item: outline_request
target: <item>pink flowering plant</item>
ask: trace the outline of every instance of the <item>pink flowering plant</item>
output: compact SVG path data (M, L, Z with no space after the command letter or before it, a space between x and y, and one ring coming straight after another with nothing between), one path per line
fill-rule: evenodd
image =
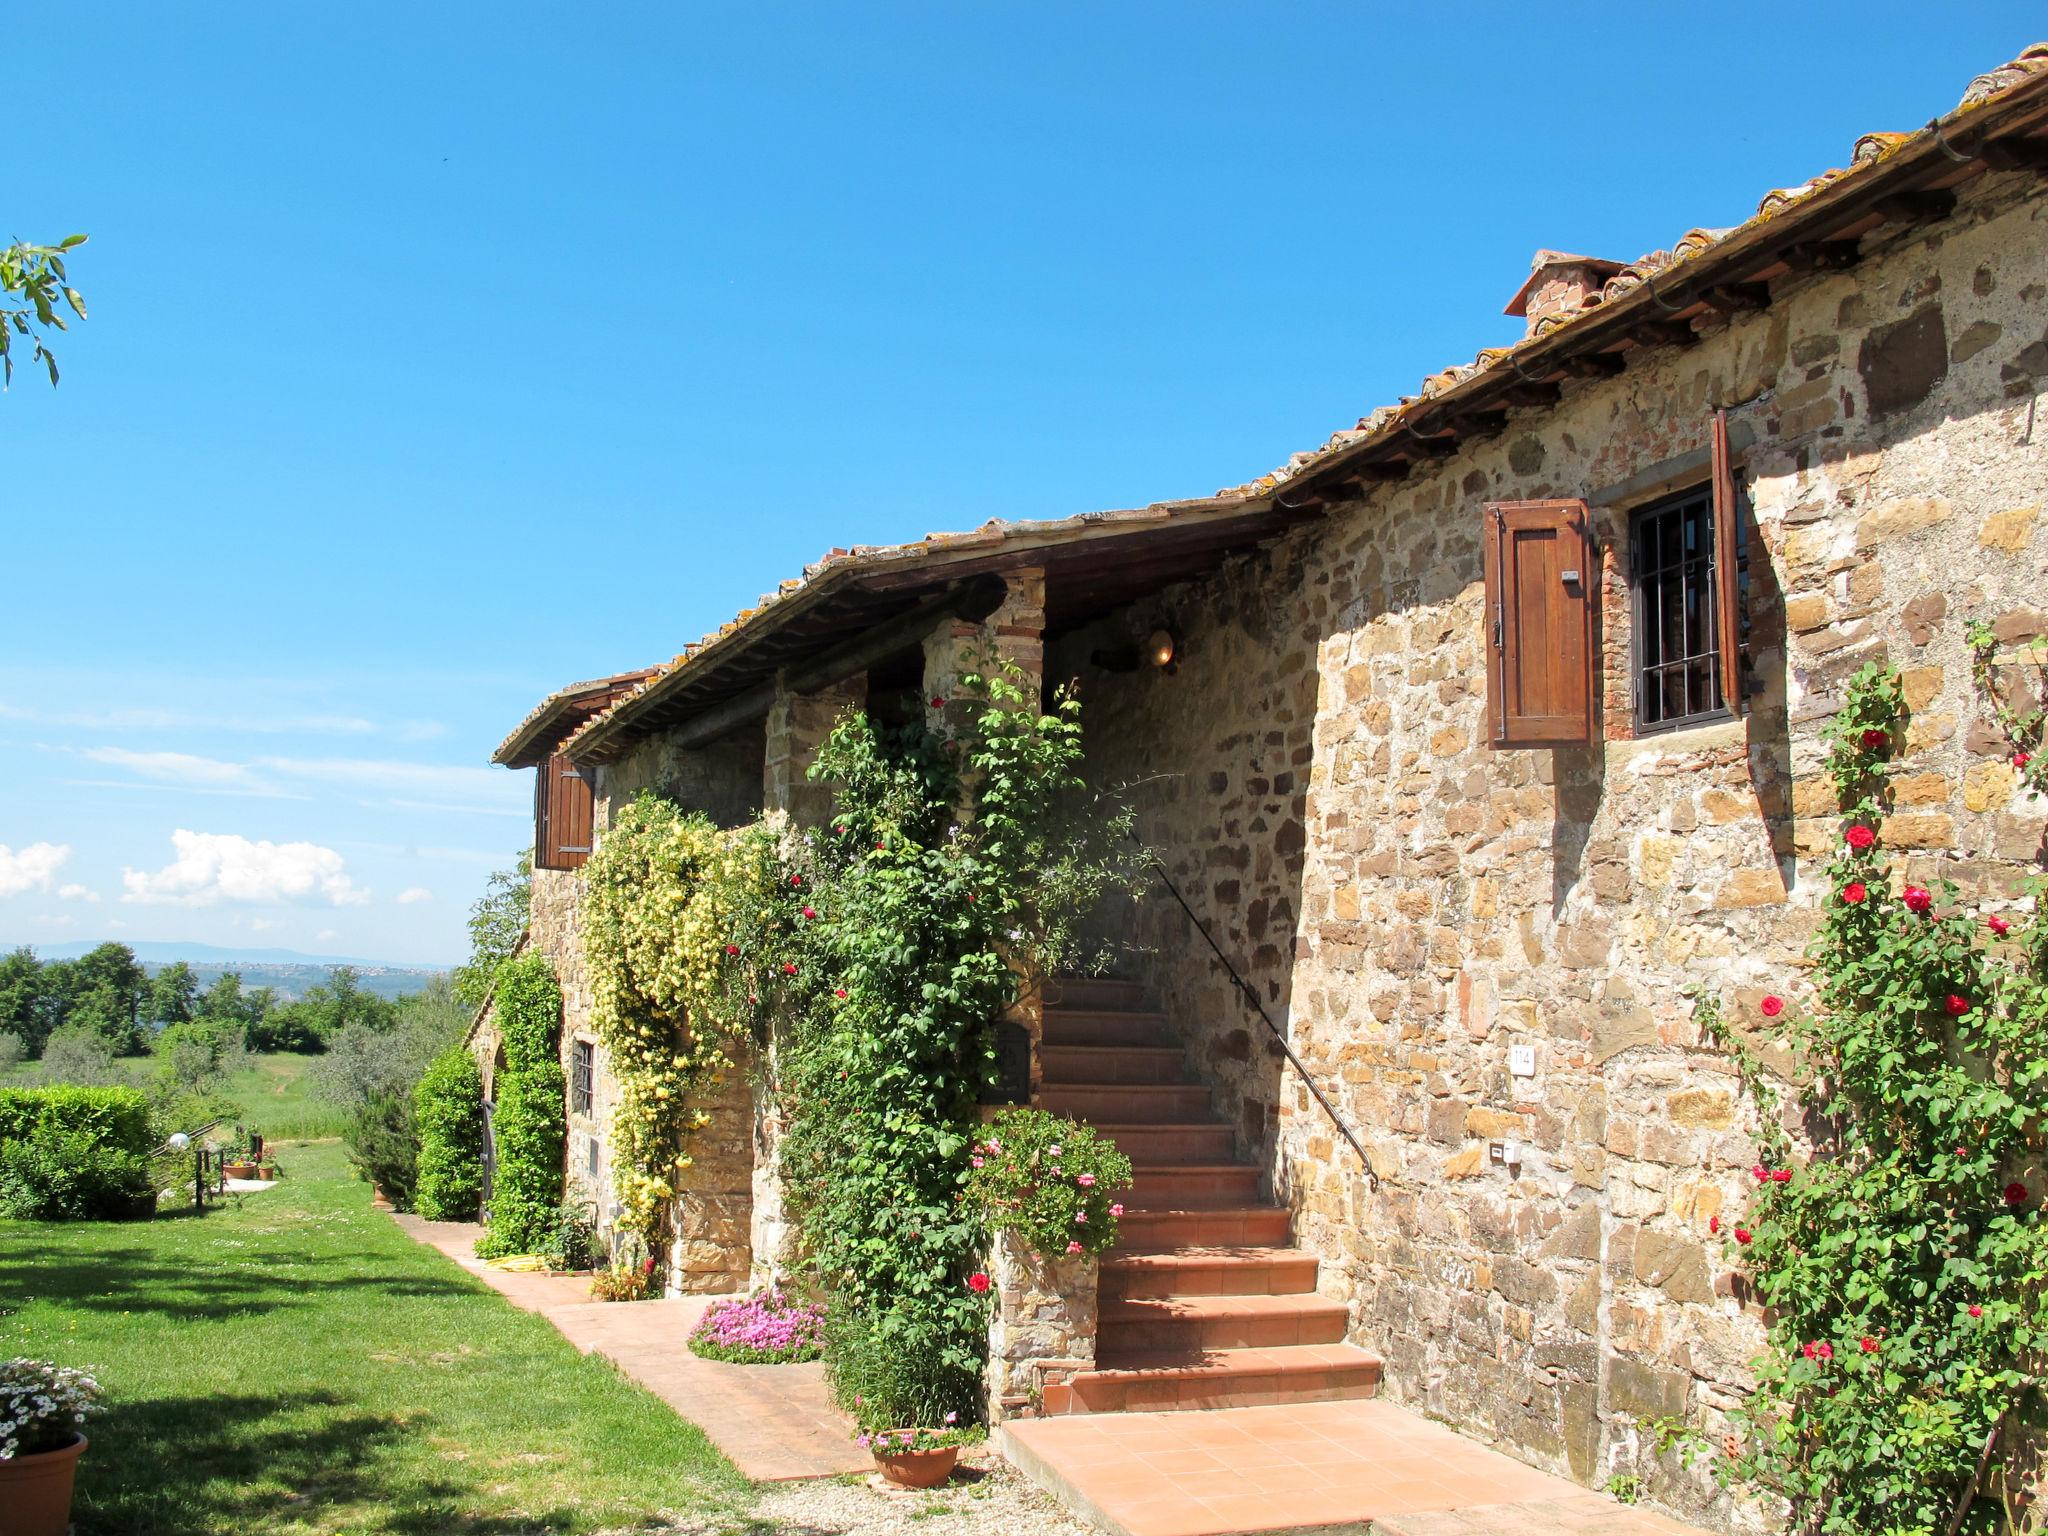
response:
M1083 1124L1032 1108L1006 1109L987 1124L972 1149L963 1197L992 1231L1011 1231L1042 1257L1059 1258L1098 1255L1114 1243L1123 1209L1119 1197L1132 1183L1131 1161L1110 1140Z
M95 1379L81 1371L18 1357L0 1365L0 1462L68 1447L82 1433L87 1416L96 1411L100 1388Z
M1755 1389L1716 1458L1717 1476L1786 1499L1800 1532L1973 1533L2008 1529L2026 1452L2022 1426L2039 1408L2036 1373L2048 1335L2048 1227L2042 1222L2042 1133L2048 1121L2048 928L2041 923L2039 883L2029 910L2008 915L1967 910L1954 884L1899 876L1883 838L1888 782L1905 715L1897 673L1874 664L1855 675L1832 730L1828 764L1843 822L1814 940L1811 1007L1770 995L1737 1022L1710 996L1697 998L1700 1027L1731 1056L1762 1113L1761 1146L1741 1215L1709 1222L1769 1328ZM1751 1041L1760 1036L1791 1051L1797 1102L1788 1104Z
M724 1299L712 1304L689 1336L688 1347L700 1357L739 1364L784 1364L818 1359L822 1347L825 1312L823 1305L794 1300L776 1287L749 1296Z

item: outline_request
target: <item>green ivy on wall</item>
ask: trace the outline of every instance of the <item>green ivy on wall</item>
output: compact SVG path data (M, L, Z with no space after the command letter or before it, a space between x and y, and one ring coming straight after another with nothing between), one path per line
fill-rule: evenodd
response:
M496 1154L487 1231L476 1247L479 1256L490 1257L537 1251L554 1231L563 1191L563 1163L566 1132L565 1081L559 1057L561 996L553 970L544 956L532 950L505 963L497 974L494 1009L505 1061L494 1079L495 1101L493 1120Z
M416 1168L415 1211L428 1220L471 1221L478 1215L482 1192L484 1132L481 1076L475 1060L465 1045L453 1045L432 1063L414 1090L415 1120L420 1139Z

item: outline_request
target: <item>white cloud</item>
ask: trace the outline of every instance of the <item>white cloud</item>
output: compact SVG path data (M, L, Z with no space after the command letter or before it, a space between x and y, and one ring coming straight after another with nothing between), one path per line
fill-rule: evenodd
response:
M69 858L72 849L68 845L39 842L24 846L17 852L0 843L0 897L13 896L33 889L46 890L50 888L54 874Z
M400 892L395 901L402 905L409 905L429 901L432 897L432 893L428 888L415 886Z
M529 791L518 777L493 768L361 758L314 758L268 755L241 762L170 751L137 751L113 745L76 749L88 761L128 770L138 781L70 781L103 787L136 788L146 785L173 786L190 793L288 799L313 799L322 791L377 795L360 801L364 805L453 813L523 817Z
M141 752L115 747L84 748L81 754L90 761L125 768L150 781L196 787L241 790L260 794L275 792L245 765L182 753L165 751Z
M77 883L67 883L59 888L57 894L62 901L82 901L96 904L100 899L98 894L85 885Z
M318 931L315 936L316 942L325 942L334 940L340 937L338 931L330 928L326 928Z
M209 906L224 902L326 902L337 906L367 902L370 894L354 885L339 852L308 842L277 843L251 840L235 834L202 834L179 828L171 837L178 857L154 874L127 868L123 871L124 902Z

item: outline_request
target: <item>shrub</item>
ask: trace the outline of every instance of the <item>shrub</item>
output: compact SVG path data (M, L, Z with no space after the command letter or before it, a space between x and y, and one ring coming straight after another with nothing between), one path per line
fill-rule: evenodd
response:
M826 1322L824 1354L827 1380L835 1400L852 1414L862 1432L955 1424L976 1418L981 1384L978 1353L964 1349L949 1318L913 1301L882 1311L852 1308L835 1312Z
M501 966L496 982L495 1009L505 1062L494 1079L496 1158L487 1232L476 1248L480 1258L537 1252L547 1240L562 1198L565 1121L565 1083L559 1057L561 996L551 968L543 954L531 951Z
M482 1194L484 1129L481 1076L470 1051L459 1044L444 1052L427 1071L414 1091L415 1122L419 1138L415 1200L416 1212L430 1220L468 1221L477 1215Z
M1038 1254L1050 1257L1099 1254L1114 1244L1123 1208L1114 1197L1132 1184L1130 1159L1090 1127L1037 1110L1020 1108L1005 1111L994 1119L973 1149L965 1199L977 1207L991 1231L1012 1231Z
M771 1289L752 1296L722 1300L709 1307L687 1340L692 1352L705 1358L740 1364L780 1364L818 1359L822 1345L825 1310L821 1305L791 1301L780 1289Z
M600 1251L597 1242L594 1212L588 1205L565 1203L557 1208L539 1252L549 1269L559 1271L581 1271L593 1268Z
M88 1415L96 1411L100 1388L95 1379L81 1371L18 1357L0 1365L0 1461L42 1453L70 1445L81 1432Z
M147 1100L140 1091L127 1087L64 1085L38 1088L0 1089L0 1142L21 1138L42 1127L83 1134L96 1141L131 1153L146 1154L155 1146L156 1137Z
M154 1193L147 1155L110 1144L83 1130L69 1130L48 1122L36 1126L28 1136L0 1142L0 1217L44 1221L135 1218L153 1214Z
M115 1065L113 1048L105 1036L85 1025L71 1025L53 1031L46 1041L40 1068L41 1081L52 1085L109 1086L119 1082L122 1073Z
M360 1176L377 1187L398 1211L410 1211L414 1205L418 1149L411 1094L385 1089L372 1094L359 1109L343 1139L350 1159Z
M654 1292L656 1263L651 1255L636 1260L621 1259L597 1271L592 1277L590 1293L597 1300L609 1302L647 1300Z
M216 1086L246 1065L247 1055L240 1023L202 1019L168 1026L157 1036L153 1049L156 1064L153 1073L153 1088L159 1097L167 1101L178 1096Z
M8 1032L0 1031L0 1072L7 1071L15 1067L27 1057L27 1044L20 1035Z

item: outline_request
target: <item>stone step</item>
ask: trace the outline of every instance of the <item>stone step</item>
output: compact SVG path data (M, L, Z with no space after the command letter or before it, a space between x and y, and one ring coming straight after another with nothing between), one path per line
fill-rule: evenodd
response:
M1310 1293L1273 1295L1212 1295L1128 1298L1102 1304L1100 1311L1098 1360L1140 1354L1149 1360L1199 1364L1213 1351L1342 1343L1349 1323L1348 1308L1343 1303Z
M1068 1385L1048 1388L1043 1403L1047 1413L1184 1410L1308 1402L1373 1396L1380 1380L1382 1363L1378 1356L1346 1344L1323 1344L1211 1351L1197 1364L1136 1354L1101 1360L1095 1370L1077 1374Z
M1175 1046L1092 1044L1063 1044L1042 1046L1040 1056L1042 1080L1045 1084L1103 1086L1137 1083L1156 1084L1184 1084L1189 1080L1183 1052Z
M1060 1085L1047 1084L1038 1093L1038 1106L1048 1112L1090 1122L1151 1124L1180 1123L1213 1118L1209 1088L1198 1084L1124 1084L1112 1086Z
M1131 1190L1121 1197L1128 1210L1183 1210L1242 1207L1256 1203L1261 1197L1261 1175L1257 1168L1234 1163L1155 1166L1136 1170Z
M1137 1167L1231 1162L1235 1146L1230 1126L1218 1123L1191 1122L1180 1124L1133 1125L1096 1123L1092 1128L1112 1141Z
M1046 1005L1119 1010L1144 1008L1147 1003L1145 989L1138 983L1120 978L1100 977L1059 976L1047 979L1042 991L1042 1000Z
M1289 1295L1313 1293L1318 1275L1318 1258L1297 1248L1219 1245L1191 1247L1163 1252L1127 1252L1120 1246L1101 1259L1099 1293L1102 1303L1139 1298L1215 1295Z
M1172 1252L1197 1247L1230 1246L1285 1246L1292 1241L1290 1212L1281 1207L1257 1203L1236 1207L1130 1210L1120 1219L1118 1241L1111 1254Z
M1062 1006L1045 1009L1042 1047L1066 1045L1105 1045L1178 1046L1178 1040L1164 1016L1153 1012L1071 1008Z

